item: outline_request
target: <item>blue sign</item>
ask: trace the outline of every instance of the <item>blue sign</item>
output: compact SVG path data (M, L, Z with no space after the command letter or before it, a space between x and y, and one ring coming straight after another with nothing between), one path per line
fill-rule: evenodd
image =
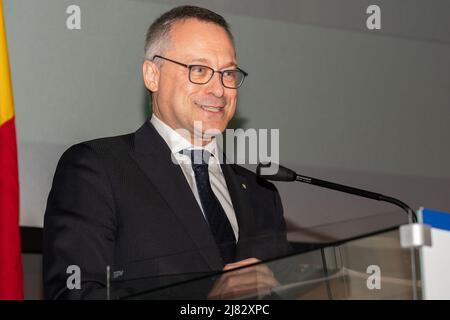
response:
M418 211L419 221L424 224L431 225L432 228L436 228L450 231L450 213L427 208L422 208Z

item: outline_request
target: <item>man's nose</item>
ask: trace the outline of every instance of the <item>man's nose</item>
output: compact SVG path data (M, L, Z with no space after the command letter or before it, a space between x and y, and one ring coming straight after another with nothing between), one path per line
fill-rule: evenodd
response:
M212 94L217 97L222 97L224 93L224 88L221 79L221 74L217 72L216 71L213 75L213 76L210 81L206 84L207 86L207 92Z

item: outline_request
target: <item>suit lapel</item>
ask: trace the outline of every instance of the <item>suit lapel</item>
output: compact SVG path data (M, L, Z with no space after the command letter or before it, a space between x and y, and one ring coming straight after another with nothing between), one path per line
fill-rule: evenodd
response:
M171 159L171 152L168 146L152 125L147 121L135 134L135 140L134 151L131 155L135 160L139 166L156 187L169 206L183 225L212 270L221 270L223 266L220 254L199 206L189 186L179 165L173 163Z

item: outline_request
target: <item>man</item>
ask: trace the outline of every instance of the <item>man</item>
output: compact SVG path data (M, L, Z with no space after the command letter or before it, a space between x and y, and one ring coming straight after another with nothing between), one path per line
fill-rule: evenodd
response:
M145 85L151 93L153 116L133 134L90 141L73 146L64 153L57 167L45 214L44 231L44 281L46 298L105 298L106 267L110 266L113 279L122 285L115 286L118 296L130 293L130 281L135 280L136 287L143 289L162 287L201 275L242 267L286 253L285 225L280 197L274 186L268 182L257 179L255 174L236 165L218 162L221 156L214 133L223 131L235 113L238 89L247 74L238 68L233 40L227 22L219 15L203 8L182 6L165 13L150 26L146 41L146 58L143 64L143 77ZM261 263L234 273L226 274L191 295L174 288L166 297L201 298L231 298L233 293L249 293L261 287L270 288L278 284L271 270ZM81 287L70 290L67 286L67 267L77 265L80 269Z

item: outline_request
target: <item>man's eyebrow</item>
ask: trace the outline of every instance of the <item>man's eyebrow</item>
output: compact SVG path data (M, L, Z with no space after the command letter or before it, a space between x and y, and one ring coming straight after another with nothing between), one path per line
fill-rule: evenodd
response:
M203 63L208 66L211 64L210 60L209 60L205 58L195 58L190 60L190 64L197 63ZM230 67L237 67L237 63L234 61L230 61L230 62L226 64L222 67L219 69L222 69Z

